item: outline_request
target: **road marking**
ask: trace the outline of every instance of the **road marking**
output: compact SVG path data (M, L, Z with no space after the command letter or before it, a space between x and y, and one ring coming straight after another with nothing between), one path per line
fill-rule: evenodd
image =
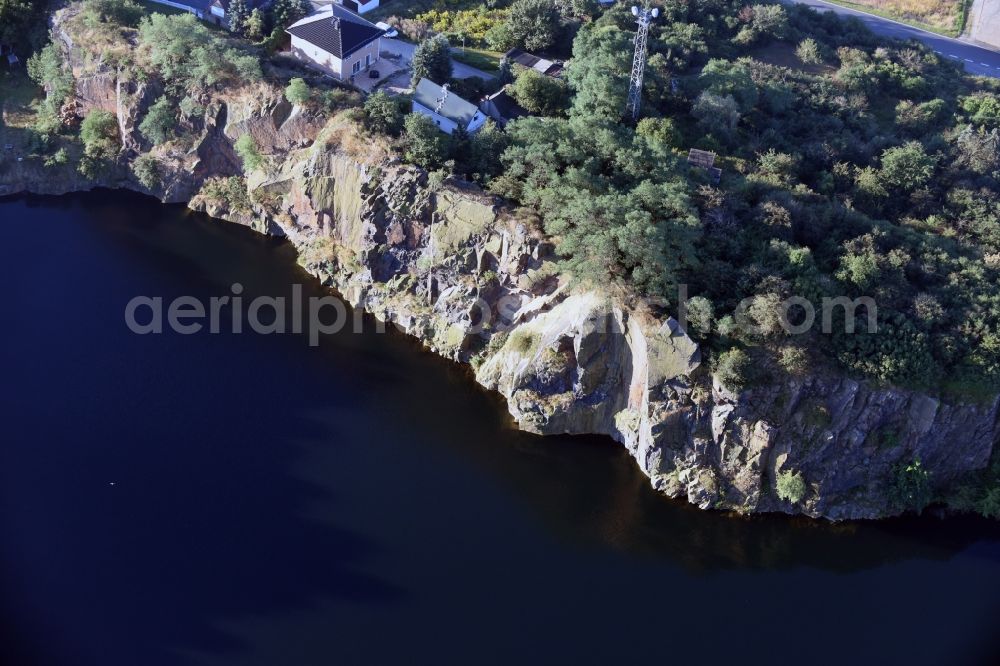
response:
M959 56L952 54L948 54L948 57L955 59L959 59Z
M973 61L973 60L966 58L963 59L967 62L968 62L972 63Z

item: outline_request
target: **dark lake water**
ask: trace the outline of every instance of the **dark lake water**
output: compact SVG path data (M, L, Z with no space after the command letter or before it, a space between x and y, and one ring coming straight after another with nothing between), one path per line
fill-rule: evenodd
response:
M225 296L234 281L245 285L245 296L290 294L292 283L304 283L307 297L322 290L295 265L293 249L285 243L132 195L99 191L88 195L0 200L0 280L5 296L0 334L2 442L0 446L0 663L21 666L452 664L788 663L793 664L986 664L1000 656L1000 528L987 520L926 518L836 526L778 517L739 518L700 511L655 494L623 450L604 438L540 438L513 431L498 399L478 389L461 368L438 359L402 335L344 332L310 348L305 336L131 334L123 321L124 305L135 296Z

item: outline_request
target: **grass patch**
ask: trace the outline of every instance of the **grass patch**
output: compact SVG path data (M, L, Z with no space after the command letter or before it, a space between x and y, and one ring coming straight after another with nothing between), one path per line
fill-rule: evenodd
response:
M137 0L137 4L143 7L147 14L159 13L166 15L177 15L189 13L185 10L161 4L147 0Z
M500 60L503 55L502 53L479 48L469 47L463 50L460 46L452 48L452 58L457 61L484 71L495 76L499 73Z
M958 37L964 29L970 0L826 0L831 3L884 18L895 20L934 33L951 37Z
M29 127L34 123L37 112L35 105L42 96L42 91L21 71L15 72L0 72L0 113L0 127L23 128Z

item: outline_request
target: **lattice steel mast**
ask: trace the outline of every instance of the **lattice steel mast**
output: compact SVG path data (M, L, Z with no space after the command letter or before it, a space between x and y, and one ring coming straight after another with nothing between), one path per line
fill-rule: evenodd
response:
M647 39L649 26L653 18L659 16L659 7L649 8L648 3L643 9L633 5L631 9L633 16L637 17L638 29L635 39L635 50L626 107L626 115L630 115L633 121L638 120L642 93L642 86L647 49Z

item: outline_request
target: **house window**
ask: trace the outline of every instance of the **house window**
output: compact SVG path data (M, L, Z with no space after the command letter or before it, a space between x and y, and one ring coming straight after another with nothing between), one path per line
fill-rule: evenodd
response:
M367 68L371 63L371 56L370 54L366 54L365 61L365 67Z
M352 72L354 73L358 73L361 69L361 65L360 61L355 61L353 64L352 68Z

